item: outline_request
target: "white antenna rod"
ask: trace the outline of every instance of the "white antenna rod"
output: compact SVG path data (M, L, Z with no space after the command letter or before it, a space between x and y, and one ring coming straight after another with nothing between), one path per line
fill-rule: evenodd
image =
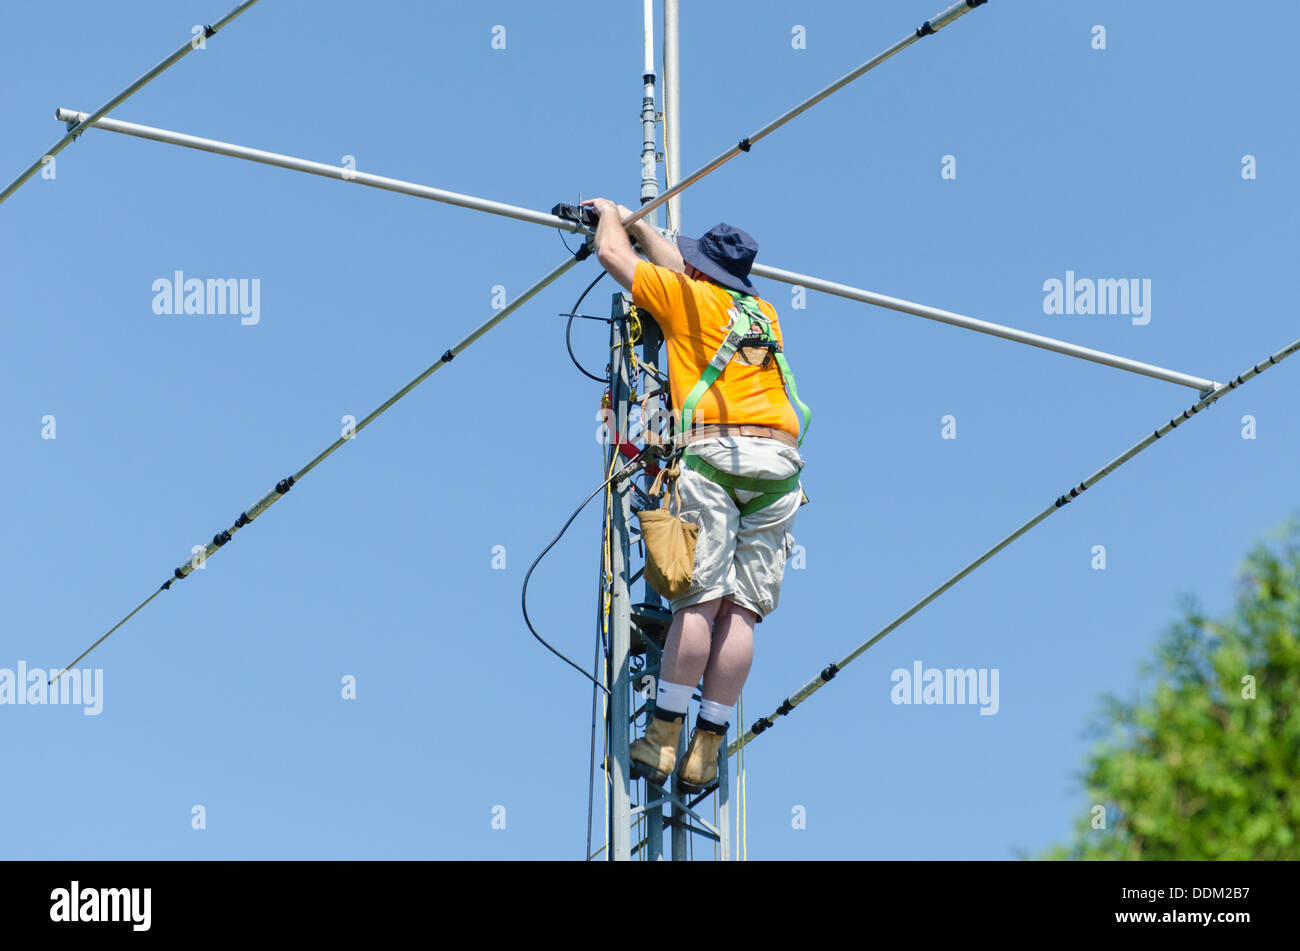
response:
M653 0L644 0L644 15L643 26L644 38L643 101L641 115L643 134L641 194L641 204L653 201L658 195L656 116L656 101L653 44ZM650 224L657 228L659 216L657 210Z
M102 118L91 122L86 113L61 108L56 111L57 118L62 121L190 148L343 181L455 205L571 232L578 232L583 229L575 222L529 209L454 192L282 154L113 119Z
M665 157L665 184L669 190L677 185L681 174L680 137L679 29L678 0L664 0L663 83ZM679 194L673 194L668 201L668 228L672 234L680 234L682 229L681 201Z
M289 156L107 118L88 124L101 129L196 149L438 201L573 232L581 232L580 224L538 211ZM999 337L1207 392L1217 386L1215 382L1101 351L865 290L770 266L754 264L752 275L800 286ZM87 114L59 108L57 115L64 121L77 122Z
M1216 382L1048 337L892 297L862 289L756 263L751 269L751 275L802 287L991 335L1192 388L1203 394L1217 388Z

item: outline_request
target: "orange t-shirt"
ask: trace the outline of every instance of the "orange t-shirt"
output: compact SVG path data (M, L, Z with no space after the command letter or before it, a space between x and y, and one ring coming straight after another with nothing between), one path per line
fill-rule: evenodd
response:
M668 358L670 387L675 412L679 414L690 391L724 342L732 322L728 313L736 304L724 288L709 281L692 280L684 274L641 260L636 264L632 293L634 305L650 312L664 333ZM772 359L766 368L744 364L738 354L700 399L693 414L692 425L750 423L778 428L799 437L799 418L786 393L780 369ZM776 312L767 301L755 298L762 313L769 318L774 336L784 344Z

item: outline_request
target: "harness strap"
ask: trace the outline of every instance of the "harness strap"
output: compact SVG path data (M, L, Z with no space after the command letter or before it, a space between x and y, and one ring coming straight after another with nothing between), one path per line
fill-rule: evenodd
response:
M739 347L742 337L735 331L734 324L726 339L689 393L682 408L679 432L686 432L690 429L691 421L695 408L703 394L709 389L726 368Z
M801 446L810 425L811 413L810 408L800 400L794 376L783 353L779 350L774 353L775 359L781 371L785 385L792 401L797 407L802 417L802 427L796 444Z
M687 450L682 457L682 462L703 477L727 489L733 500L737 505L742 516L758 511L776 502L792 491L800 487L800 474L796 473L785 479L762 479L732 474L718 469ZM764 493L745 503L739 502L735 495L736 490Z
M756 324L760 329L760 344L771 349L786 389L803 419L796 445L801 446L810 424L811 409L799 399L794 376L771 329L771 324L753 297L727 288L727 292L737 306L732 311L732 323L726 339L689 393L681 409L678 432L688 432L697 403L722 374L742 344L753 340L752 329Z

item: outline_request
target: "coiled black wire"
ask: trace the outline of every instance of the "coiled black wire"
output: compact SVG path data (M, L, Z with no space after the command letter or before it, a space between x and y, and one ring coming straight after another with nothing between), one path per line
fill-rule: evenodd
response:
M521 598L522 609L526 624L533 635L539 642L556 656L580 673L608 695L611 691L582 668L546 641L534 628L529 617L527 607L527 591L531 575L542 559L560 540L573 522L590 501L613 481L619 478L638 466L641 462L639 458L630 461L602 482L578 507L570 516L560 531L542 551L530 566L525 576Z
M574 319L580 305L585 297L608 272L603 271L592 281L582 293L569 312L569 316L566 328L566 345L570 358L577 369L590 379L603 383L608 383L608 368L605 376L598 376L585 369L577 358L572 346L571 333Z

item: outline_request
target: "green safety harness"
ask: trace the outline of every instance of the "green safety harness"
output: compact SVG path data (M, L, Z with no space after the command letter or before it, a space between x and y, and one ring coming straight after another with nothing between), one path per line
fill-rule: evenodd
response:
M799 398L794 377L768 319L751 296L726 288L737 306L729 310L732 320L726 339L689 393L681 410L678 433L687 433L695 409L700 399L721 375L737 353L748 348L761 348L767 351L760 366L765 368L772 358L780 370L786 390L802 416L802 426L796 445L801 445L810 425L811 411ZM786 479L775 480L739 476L719 470L694 454L688 448L683 452L682 461L701 476L726 488L736 503L742 516L758 511L774 503L801 485L799 472ZM745 503L740 503L735 496L735 490L764 493Z

